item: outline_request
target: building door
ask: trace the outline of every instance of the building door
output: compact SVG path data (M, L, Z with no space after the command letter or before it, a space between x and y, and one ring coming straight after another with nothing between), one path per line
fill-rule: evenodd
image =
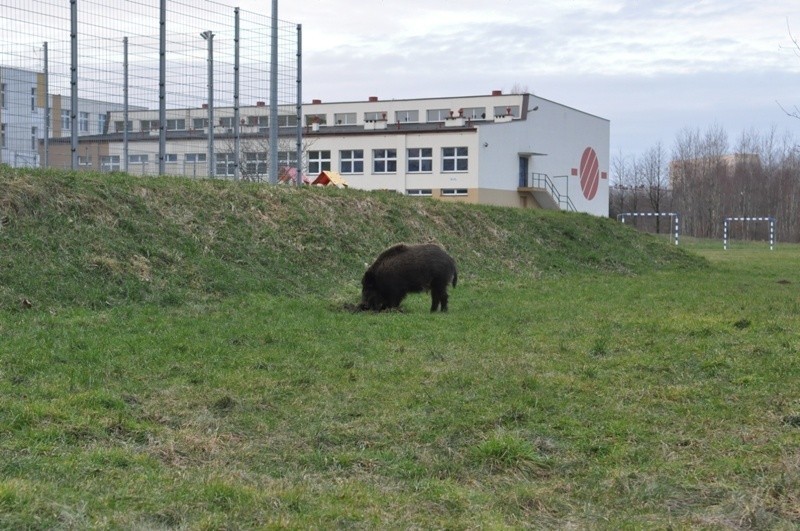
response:
M519 187L528 187L529 157L525 156L519 156Z

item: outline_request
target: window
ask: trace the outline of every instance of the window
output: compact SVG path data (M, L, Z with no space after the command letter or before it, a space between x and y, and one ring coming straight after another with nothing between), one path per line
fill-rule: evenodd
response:
M31 95L31 110L32 112L36 112L36 88L32 88L30 89Z
M173 153L166 153L164 157L164 161L167 163L177 163L178 161L178 155Z
M152 130L155 131L159 130L160 125L158 120L141 120L141 132L148 132Z
M267 156L266 152L245 152L245 172L250 175L267 175Z
M328 149L324 151L308 151L308 167L309 175L314 175L327 170L331 170L331 153Z
M409 148L407 151L407 171L410 173L427 173L432 172L432 148Z
M186 129L185 124L185 119L168 119L166 122L167 126L167 130L174 130L172 131L178 130L182 131Z
M395 173L397 169L397 157L395 149L378 149L373 151L373 173Z
M406 110L404 111L396 111L395 118L397 122L419 122L419 111L415 110Z
M92 164L91 160L91 156L82 156L78 155L78 165L81 166L91 166Z
M247 116L247 124L250 126L258 126L260 132L265 132L268 126L269 118L268 116Z
M427 122L443 122L450 114L450 109L433 109L427 111Z
M6 106L6 84L4 83L0 83L0 108L5 108Z
M520 118L520 106L494 106L494 116L499 117L510 115L515 118Z
M306 117L306 126L310 125L316 122L321 125L325 125L327 123L327 119L325 114L307 114Z
M115 132L123 132L123 123L124 123L121 119L120 121L116 121L114 122L114 126ZM133 123L130 119L127 123L127 128L128 132L132 131L133 127Z
M406 191L406 195L413 196L432 196L432 190L430 189L409 189L407 190Z
M278 120L278 127L293 127L297 126L297 115L293 114L289 115L279 115Z
M192 122L192 127L195 129L203 129L207 127L208 125L208 119L206 118L194 118Z
M468 195L468 190L464 188L459 188L455 189L441 189L441 196L464 196Z
M146 164L149 159L149 155L145 154L137 154L133 155L128 155L128 162L134 164Z
M37 148L37 128L32 126L31 131L31 150L36 152Z
M296 151L278 151L278 160L279 166L295 166L297 160Z
M463 172L468 170L468 147L447 147L442 149L442 172Z
M486 111L485 107L475 107L471 108L463 108L463 116L471 120L481 120L486 119Z
M0 147L5 149L6 145L6 124L0 124Z
M101 157L101 171L120 171L120 156L116 155L114 156L105 156Z
M71 111L68 109L61 109L61 126L62 130L67 130L71 128Z
M236 165L234 153L216 153L215 157L216 159L216 175L221 176L235 176L235 169Z
M105 114L98 114L98 130L100 134L106 133L107 115Z
M385 120L386 114L387 113L378 111L378 112L364 112L364 118L366 122L372 121Z
M357 123L356 112L352 112L350 113L338 113L334 114L335 124L338 125L354 125Z
M231 128L234 126L234 118L232 117L222 117L224 118L220 118L220 124L222 127Z
M207 153L186 153L185 156L185 162L193 164L200 162L206 162L207 157Z
M340 173L363 173L364 169L364 157L363 150L344 150L340 152Z
M79 132L89 132L89 113L85 112L79 112Z

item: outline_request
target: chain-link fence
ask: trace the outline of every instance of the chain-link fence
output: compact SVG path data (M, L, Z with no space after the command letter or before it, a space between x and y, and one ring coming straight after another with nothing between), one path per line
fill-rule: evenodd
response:
M276 182L298 176L302 134L299 126L301 26L207 0L0 0L0 28L6 37L0 47L0 118L2 125L1 163L13 166L35 166L129 172L146 175L165 174L244 179Z

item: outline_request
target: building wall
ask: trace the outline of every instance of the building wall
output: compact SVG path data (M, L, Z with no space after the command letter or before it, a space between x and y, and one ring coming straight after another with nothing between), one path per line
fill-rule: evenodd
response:
M528 106L539 110L529 112L526 120L516 120L509 123L497 123L480 126L480 189L515 191L519 185L520 157L528 158L528 173L547 174L560 194L569 196L578 211L588 212L600 216L608 216L608 184L610 128L610 121L532 95ZM581 163L586 148L592 148L597 160L597 186L595 190L587 189L585 194L581 182ZM584 174L589 173L590 168L584 167Z
M14 68L0 67L0 81L4 89L3 107L0 111L0 120L4 127L4 145L0 151L0 162L15 167L34 167L39 165L38 140L43 139L44 129L44 111L38 104L39 79L36 72L28 71Z
M304 167L308 168L309 155L313 152L329 152L329 169L341 173L350 187L369 190L386 189L448 200L473 202L515 207L542 208L531 193L520 193L520 159L527 161L526 180L532 173L545 174L564 197L568 196L577 210L600 216L608 216L608 179L610 126L609 121L530 94L494 95L404 100L324 103L316 102L304 106ZM208 147L201 130L192 132L198 120L207 119L208 109L168 109L167 120L185 120L182 131L167 131L167 154L176 159L165 163L165 173L201 177L209 175L206 163L190 163L187 154L206 155ZM129 172L136 174L154 174L158 172L158 130L151 124L158 121L157 110L130 111L131 128L134 138L129 143ZM259 105L241 108L242 153L255 152L267 154L266 129L261 132L265 137L246 138L260 130L250 118L269 115L268 107ZM229 125L234 112L229 108L215 109L215 151L218 155L232 151L233 141L222 121ZM408 149L430 148L432 167L428 172L409 172ZM454 171L443 171L443 151L447 148L461 148L467 152L467 167ZM396 170L382 173L373 171L373 151L385 149L396 151ZM342 166L342 151L363 150L363 171L352 172ZM119 169L124 169L123 146L118 133L113 141L105 137L109 143L107 154L119 158ZM281 152L295 152L294 137L281 136ZM111 111L108 130L120 132L116 125L122 118L121 111ZM282 129L281 135L293 135L292 129ZM313 178L320 169L305 170Z
M442 172L442 149L448 147L466 147L469 153L477 150L477 133L473 130L443 134L439 133L417 134L373 134L341 136L307 137L309 146L305 151L331 151L331 170L340 172L351 187L368 190L389 189L404 193L408 190L433 189L473 189L478 187L478 169L474 163L469 165L466 171ZM432 152L432 171L424 173L409 173L407 153L410 148L430 148ZM372 152L377 149L395 149L397 156L397 171L390 173L373 173L372 169L373 157ZM364 171L360 173L347 173L342 171L341 162L341 151L356 149L364 151Z

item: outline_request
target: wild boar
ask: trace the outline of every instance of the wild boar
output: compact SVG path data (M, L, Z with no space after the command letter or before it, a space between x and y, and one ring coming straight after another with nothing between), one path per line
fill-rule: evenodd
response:
M362 279L362 298L359 307L363 310L379 311L398 307L408 293L417 293L430 290L432 299L431 313L439 309L445 313L448 308L448 299L447 286L451 283L454 288L457 283L457 274L455 260L436 244L421 244L417 245L397 244L382 252L367 270Z

